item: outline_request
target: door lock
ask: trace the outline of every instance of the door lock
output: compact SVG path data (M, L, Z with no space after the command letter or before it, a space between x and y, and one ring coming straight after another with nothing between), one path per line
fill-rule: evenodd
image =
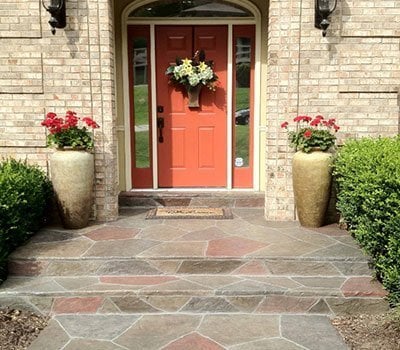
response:
M164 123L164 118L162 117L158 117L157 120L158 137L158 141L159 143L163 143L164 141L163 133Z

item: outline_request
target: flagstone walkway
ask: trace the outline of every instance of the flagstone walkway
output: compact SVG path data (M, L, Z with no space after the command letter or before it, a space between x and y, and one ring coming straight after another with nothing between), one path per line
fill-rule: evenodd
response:
M23 308L51 316L50 324L29 349L96 349L166 349L170 350L223 349L289 349L347 349L328 319L337 314L379 312L388 309L383 288L372 279L367 260L350 236L335 225L312 230L299 227L295 222L265 222L262 209L233 209L234 220L145 220L146 210L127 210L116 222L94 225L81 230L65 230L57 227L45 228L31 239L29 243L13 253L9 266L11 275L0 288L0 305Z

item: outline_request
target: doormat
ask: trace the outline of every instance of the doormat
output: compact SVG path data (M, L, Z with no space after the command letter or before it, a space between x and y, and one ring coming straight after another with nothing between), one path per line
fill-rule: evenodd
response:
M159 207L150 210L146 215L146 219L233 219L233 214L229 208L216 208L194 207Z

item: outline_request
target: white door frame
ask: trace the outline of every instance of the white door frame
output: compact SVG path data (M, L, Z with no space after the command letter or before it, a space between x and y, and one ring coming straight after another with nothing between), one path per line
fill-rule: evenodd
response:
M150 65L155 68L155 25L214 25L219 24L228 26L228 39L227 48L228 52L227 81L227 182L226 189L232 190L232 93L233 85L232 78L233 66L232 47L233 25L250 24L255 25L256 38L255 36L254 98L253 105L254 105L253 146L253 190L259 190L260 170L259 158L260 140L260 120L261 62L261 14L255 5L246 0L230 0L231 3L239 5L248 9L254 15L254 19L240 18L214 18L210 19L206 18L160 18L156 17L142 18L130 18L129 14L135 9L148 3L154 2L154 0L141 0L127 6L122 13L122 55L124 118L125 140L125 177L127 190L132 190L132 167L130 113L130 98L128 50L128 25L137 25L144 24L150 26ZM158 189L157 133L156 120L157 116L156 103L156 77L155 70L152 68L150 80L151 81L152 127L152 139L153 189Z

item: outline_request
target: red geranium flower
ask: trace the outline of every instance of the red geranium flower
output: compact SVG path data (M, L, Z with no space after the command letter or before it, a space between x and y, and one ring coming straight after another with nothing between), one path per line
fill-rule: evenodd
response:
M281 124L281 128L287 128L289 123L286 121Z
M324 151L329 150L335 143L336 138L334 134L336 132L340 129L338 125L336 125L336 120L333 118L327 120L326 121L322 115L318 115L314 118L307 116L297 116L292 120L296 123L296 127L295 131L289 131L289 138L291 146L298 150L309 152L314 148L318 148ZM288 122L281 123L282 128L288 129Z
M311 138L312 135L312 131L310 130L306 130L303 135L305 138Z
M67 147L89 149L93 148L93 136L91 131L87 127L92 129L99 128L99 126L91 117L79 118L76 114L76 112L71 111L67 111L65 117L58 117L56 113L52 112L47 113L46 118L41 123L41 125L46 127L49 132L47 139L49 145L55 145L59 148Z

